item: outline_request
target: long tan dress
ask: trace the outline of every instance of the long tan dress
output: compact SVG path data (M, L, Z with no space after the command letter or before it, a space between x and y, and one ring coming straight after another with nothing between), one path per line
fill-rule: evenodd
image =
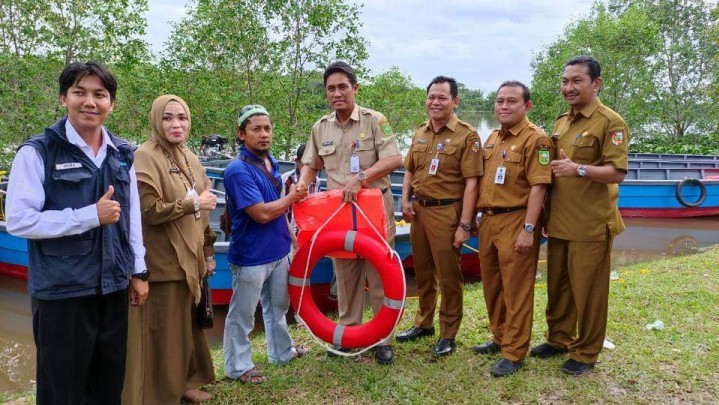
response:
M204 190L206 174L195 155L182 145L172 145L160 138L161 132L153 125L154 138L139 147L135 155L135 160L142 211L144 241L147 251L145 258L150 275L150 289L146 303L140 307L130 307L129 318L127 366L122 400L124 404L179 404L185 391L213 382L216 376L204 332L198 328L193 309L200 298L200 281L206 273L204 256L214 254L213 246L216 236L210 229L207 211L203 211L199 220L195 219L193 201L185 198L193 178L197 180L195 186L198 195ZM163 111L167 102L161 105Z

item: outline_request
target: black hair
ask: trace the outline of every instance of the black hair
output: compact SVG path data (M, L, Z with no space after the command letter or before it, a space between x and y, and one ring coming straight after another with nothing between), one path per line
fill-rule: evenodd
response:
M342 73L346 75L352 86L357 85L357 78L353 68L347 63L343 61L337 61L332 63L325 69L323 77L325 86L329 76L336 73Z
M565 65L565 69L567 66L583 64L588 67L588 73L592 81L602 76L601 75L601 67L599 62L594 58L590 56L586 55L582 55L571 58Z
M296 153L296 158L301 160L303 156L306 146L307 145L303 143L298 146Z
M117 90L117 81L108 68L96 61L89 61L87 62L72 62L65 66L58 79L59 85L59 95L66 96L68 89L84 78L91 75L97 75L110 95L110 99L114 102Z
M525 103L530 101L531 94L529 89L526 85L519 81L515 80L508 80L510 81L505 81L501 83L496 92L497 93L504 87L520 87L522 90L522 95Z
M430 87L435 84L442 83L449 83L450 87L450 91L452 98L458 97L458 87L457 83L455 79L450 77L439 75L432 80L427 87L427 93L429 93Z

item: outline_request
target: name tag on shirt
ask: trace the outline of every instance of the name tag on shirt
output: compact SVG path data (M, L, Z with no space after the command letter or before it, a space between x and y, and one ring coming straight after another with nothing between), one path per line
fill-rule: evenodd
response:
M69 163L56 164L55 167L56 170L66 170L70 169L81 168L83 164L75 162L71 162Z
M495 175L495 179L494 183L496 184L500 184L501 185L505 183L506 172L506 168L507 167L502 166L498 167Z

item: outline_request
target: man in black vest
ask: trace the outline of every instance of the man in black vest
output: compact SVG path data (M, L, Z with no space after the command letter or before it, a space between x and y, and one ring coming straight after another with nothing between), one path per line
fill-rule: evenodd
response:
M7 229L9 233L28 239L28 280L32 303L34 338L37 350L37 404L119 404L125 372L128 303L142 306L148 293L147 277L141 229L139 199L133 162L133 147L107 130L102 124L113 109L117 86L116 80L105 67L95 62L75 63L66 66L59 78L60 100L68 114L39 135L22 144L14 160L9 179L7 205Z

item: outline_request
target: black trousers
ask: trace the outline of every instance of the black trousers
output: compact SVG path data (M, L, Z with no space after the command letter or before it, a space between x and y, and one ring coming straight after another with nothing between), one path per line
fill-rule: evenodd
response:
M37 405L53 404L120 404L125 370L128 315L128 289L115 293L54 300L32 299L33 333L37 351L36 377L37 391Z

